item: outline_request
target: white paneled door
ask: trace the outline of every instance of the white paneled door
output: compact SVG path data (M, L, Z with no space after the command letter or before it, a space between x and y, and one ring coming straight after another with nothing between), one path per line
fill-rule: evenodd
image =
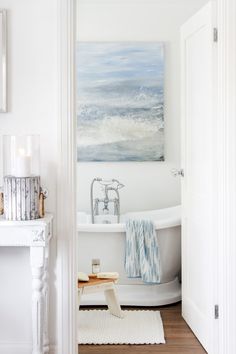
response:
M182 312L184 318L208 353L213 353L213 337L215 322L215 283L214 258L216 250L216 243L213 220L214 216L215 195L214 190L214 171L215 165L214 160L215 132L214 97L214 61L217 45L216 30L214 30L214 3L209 3L187 21L181 28L181 41L182 89L182 166L185 174L182 180L182 203L183 207L182 228Z

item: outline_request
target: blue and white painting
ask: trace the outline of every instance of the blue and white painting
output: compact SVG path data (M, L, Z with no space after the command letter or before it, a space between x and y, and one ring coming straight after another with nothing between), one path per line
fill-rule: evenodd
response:
M164 44L160 42L151 43L109 43L77 42L77 117L78 121L77 140L78 161L164 161L164 54Z

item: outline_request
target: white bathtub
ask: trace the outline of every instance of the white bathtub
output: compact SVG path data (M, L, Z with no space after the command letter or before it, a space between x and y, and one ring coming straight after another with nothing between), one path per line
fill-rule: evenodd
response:
M117 286L119 300L122 305L145 306L158 306L178 302L181 298L181 289L178 277L180 273L181 265L181 209L179 205L171 208L141 212L128 213L121 216L121 223L105 224L91 224L91 217L85 213L78 213L78 222L77 226L78 230L78 266L79 270L87 273L91 273L91 260L94 258L99 258L101 262L101 271L119 271L120 277ZM150 219L154 222L157 234L160 253L161 269L160 280L160 284L150 285L145 284L139 279L135 278L127 278L124 269L125 241L125 222L128 218L137 219ZM94 305L105 304L103 294L91 294L83 298L82 305Z

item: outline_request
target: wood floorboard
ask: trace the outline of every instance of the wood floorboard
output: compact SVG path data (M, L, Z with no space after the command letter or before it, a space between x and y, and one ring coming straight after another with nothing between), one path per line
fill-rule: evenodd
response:
M166 343L167 344L153 345L79 345L79 354L153 354L155 353L170 354L174 353L179 354L206 354L206 352L181 316L181 303L160 307L144 308L146 309L159 310L163 321ZM136 309L138 308L124 307L123 309Z

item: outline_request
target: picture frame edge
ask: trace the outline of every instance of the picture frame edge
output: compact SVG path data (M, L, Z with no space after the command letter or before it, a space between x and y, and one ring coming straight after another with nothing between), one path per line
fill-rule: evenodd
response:
M0 14L2 17L2 49L1 68L3 80L2 87L2 105L0 108L0 113L7 113L7 10L5 9L0 9Z

